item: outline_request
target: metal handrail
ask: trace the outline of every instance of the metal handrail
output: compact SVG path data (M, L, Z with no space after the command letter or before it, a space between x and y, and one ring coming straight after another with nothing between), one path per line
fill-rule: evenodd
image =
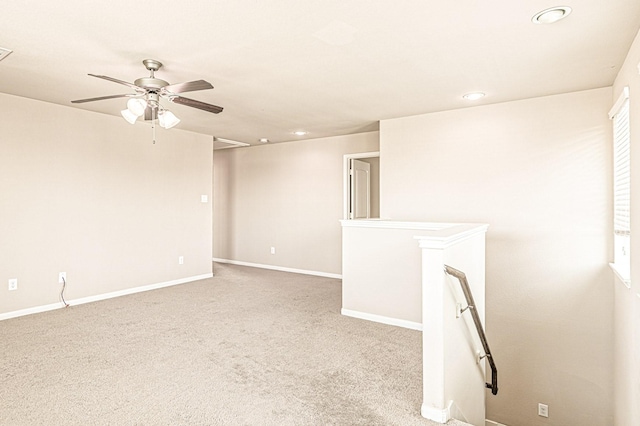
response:
M491 383L485 383L486 387L492 390L492 394L495 395L498 393L497 369L492 355L479 317L476 309L474 300L465 274L458 270L447 265L445 265L445 272L450 275L458 279L462 288L465 297L467 302L467 307L460 311L470 310L478 334L482 343L485 354L482 358L487 357L492 371L492 379Z

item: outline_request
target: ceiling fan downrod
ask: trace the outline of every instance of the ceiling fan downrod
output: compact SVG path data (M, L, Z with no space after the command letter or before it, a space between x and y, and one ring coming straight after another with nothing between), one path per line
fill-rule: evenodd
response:
M144 65L150 72L150 77L143 77L135 80L134 84L139 87L143 88L147 90L158 90L169 85L167 81L161 79L155 78L154 72L158 70L162 67L162 63L156 60L150 59L146 59L142 61Z

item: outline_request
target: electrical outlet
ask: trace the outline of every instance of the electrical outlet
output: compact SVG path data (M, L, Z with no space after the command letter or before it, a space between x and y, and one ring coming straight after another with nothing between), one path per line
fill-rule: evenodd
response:
M59 284L65 284L66 282L66 272L59 272L59 276L58 281Z
M16 279L9 279L8 282L8 290L11 291L17 290L18 286L18 280Z
M270 252L273 256L276 252L276 251L275 247L271 247L270 250Z
M180 265L184 264L184 258L183 256L179 256L179 257L178 261Z
M540 403L538 405L538 415L542 417L548 418L549 416L548 409L548 405Z

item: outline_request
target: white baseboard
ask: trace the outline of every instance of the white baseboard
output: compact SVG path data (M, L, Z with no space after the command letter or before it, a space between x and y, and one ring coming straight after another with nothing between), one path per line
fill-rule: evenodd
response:
M347 316L355 318L367 320L371 321L400 327L415 330L422 331L422 324L416 322L405 320L387 317L379 315L367 313L341 308L341 314Z
M485 419L485 426L508 426L501 423L496 422L491 420Z
M0 321L3 320L14 318L27 315L45 312L57 309L64 307L61 302L59 303L51 304L24 309L0 314Z
M262 264L261 264L232 260L228 259L214 258L212 260L215 262L232 264L236 265L252 267L295 273L324 277L329 278L342 279L342 274L336 274L316 271L306 270Z
M91 296L78 299L68 300L67 303L71 306L79 305L113 298L136 293L158 289L162 288L186 283L204 279L210 278L214 275L211 273L199 275L160 283L131 288L118 291ZM0 314L0 321L8 319L37 313L41 313L66 307L61 303L49 304L6 313Z
M212 273L199 275L155 284L131 288L118 291L68 301L69 305L76 305L94 302L136 293L153 290L186 283L209 278L213 277Z
M443 424L447 423L451 419L451 415L450 410L453 401L450 401L447 407L443 409L440 409L426 405L423 403L421 407L421 414L424 418Z

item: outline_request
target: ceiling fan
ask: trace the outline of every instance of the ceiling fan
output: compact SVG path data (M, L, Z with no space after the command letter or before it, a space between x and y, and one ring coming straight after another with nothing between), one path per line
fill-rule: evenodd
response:
M161 127L168 128L175 126L180 120L172 113L161 106L160 99L165 99L170 102L195 108L217 114L224 109L218 106L180 96L179 93L209 89L213 89L212 85L204 80L199 80L175 84L170 84L166 81L155 77L154 73L162 67L162 63L153 59L146 59L141 62L150 72L150 76L140 78L131 83L103 75L88 74L88 75L121 84L133 89L135 93L104 96L70 101L74 103L83 103L118 98L129 98L126 109L120 112L126 120L132 124L136 121L138 117L144 116L144 120L158 120Z

